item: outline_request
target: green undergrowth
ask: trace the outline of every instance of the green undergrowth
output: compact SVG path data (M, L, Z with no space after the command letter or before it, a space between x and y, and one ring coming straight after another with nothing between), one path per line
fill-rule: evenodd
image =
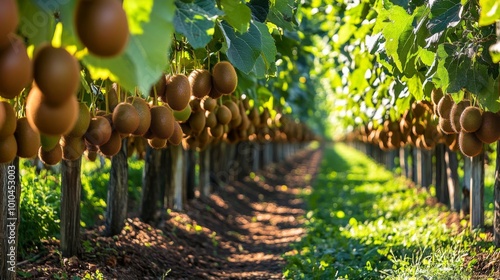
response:
M376 163L365 155L343 144L335 144L334 146L325 148L323 161L313 189L310 193L305 193L304 197L308 204L308 210L305 216L307 233L300 242L294 245L295 249L285 255L287 264L284 270L284 277L289 279L466 279L470 277L472 269L464 263L464 259L475 245L476 239L466 231L459 233L453 228L448 228L442 218L444 209L426 204L426 199L430 196L428 192L409 187L408 181L401 177L395 177L392 173Z

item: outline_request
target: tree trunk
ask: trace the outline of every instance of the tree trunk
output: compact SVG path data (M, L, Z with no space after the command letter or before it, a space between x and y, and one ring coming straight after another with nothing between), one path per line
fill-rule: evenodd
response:
M484 225L484 151L477 156L472 158L471 167L471 180L470 187L471 185L470 198L470 215L471 229L482 228Z
M10 280L12 279L16 279L16 271L18 247L18 231L20 220L20 197L21 189L19 177L19 159L17 156L11 163L5 164L0 164L0 181L1 185L0 200L0 279Z
M461 188L458 181L458 164L457 153L453 151L446 147L445 157L447 182L450 204L450 210L459 212L461 208Z
M174 190L174 199L173 208L176 210L183 210L183 205L186 199L185 200L186 191L185 193L184 182L184 153L183 149L181 145L177 146L173 146L169 149L171 150L172 162L171 168L172 168L171 184Z
M71 161L62 159L61 164L61 209L60 213L61 237L61 245L62 255L65 257L71 257L79 254L80 250L80 213L81 191L81 156L77 160Z
M161 170L162 176L160 176L160 195L161 213L160 217L162 221L166 220L167 209L173 207L174 189L171 183L172 171L171 165L172 165L171 151L171 147L166 147L168 148L162 150L161 161Z
M200 190L202 197L206 197L210 196L211 191L210 174L210 147L201 151L200 152L200 156L199 160L200 164L200 174L199 178Z
M127 215L128 187L128 171L127 148L127 138L122 139L122 146L120 152L111 158L111 164L110 179L108 188L107 201L106 221L105 224L106 228L105 233L106 236L110 236L119 234L124 226Z
M160 191L161 183L161 176L163 172L161 168L162 151L154 149L147 145L146 150L145 162L143 171L142 186L142 194L140 210L140 218L145 222L151 222L155 220L155 216L158 208L158 199Z

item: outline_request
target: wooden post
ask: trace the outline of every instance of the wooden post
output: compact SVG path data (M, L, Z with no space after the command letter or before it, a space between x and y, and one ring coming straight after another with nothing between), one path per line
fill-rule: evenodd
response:
M257 171L259 170L260 166L260 158L259 147L260 145L256 142L252 142L252 150L253 154L252 159L252 171L256 172Z
M451 211L460 211L461 207L461 188L458 182L458 161L456 152L451 151L448 147L446 147L445 158L447 183L449 196L450 206Z
M186 196L185 196L187 200L191 200L195 198L195 193L196 185L195 180L196 176L195 172L196 162L196 158L195 151L191 149L184 151L185 161L184 159L185 165L185 169L184 167L185 175L184 177L185 181L185 188Z
M494 197L494 227L493 225L494 233L494 243L496 247L500 247L500 141L497 141L497 147L496 149L497 153L495 171ZM497 27L500 26L500 22L497 26Z
M0 197L0 279L11 280L16 278L16 272L18 248L18 231L20 220L20 199L21 187L19 177L19 158L16 157L11 163L5 164L0 164L0 182L1 186Z
M471 175L470 184L471 188L470 193L470 215L471 229L482 228L484 225L484 151L477 156L471 159Z
M199 175L200 181L199 179L201 195L205 197L211 196L210 195L211 191L210 174L210 147L209 147L201 151L200 152L200 160L199 158L200 164L200 177Z
M174 198L173 208L176 210L183 210L183 206L185 199L186 192L184 190L184 154L183 149L181 145L177 146L173 146L169 149L171 149L172 157L172 163L171 167L172 169L171 184L174 190Z
M472 170L471 163L472 162L470 158L465 156L463 157L464 161L464 174L462 190L461 194L462 198L461 203L461 211L464 216L470 214L470 210L471 202L470 200L471 196L470 191L471 193L471 174Z
M62 255L65 257L71 257L79 254L80 250L80 213L81 191L81 156L76 160L72 161L63 159L61 162L61 201L60 222L61 242L60 240Z
M147 145L146 150L145 162L143 171L142 186L142 194L140 210L140 218L145 222L151 222L155 220L155 216L158 208L158 199L160 191L160 178L162 170L159 168L161 167L162 151L154 149Z
M122 146L120 152L111 158L111 164L110 179L108 187L107 200L107 206L105 226L105 235L110 236L119 234L124 226L127 215L128 187L128 171L127 148L127 138L122 139Z

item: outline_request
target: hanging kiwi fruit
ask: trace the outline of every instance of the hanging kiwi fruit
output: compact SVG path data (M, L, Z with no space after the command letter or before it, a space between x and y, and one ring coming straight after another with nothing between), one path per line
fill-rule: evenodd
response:
M190 100L191 94L191 85L189 81L188 77L182 74L175 74L173 75L167 75L166 80L166 86L164 95L162 97L162 101L168 103L170 107L174 110L178 111L182 111L188 104Z
M212 69L212 80L213 88L218 92L222 94L229 94L233 93L236 89L238 83L238 79L237 74L235 69L231 63L227 61L221 61L214 65Z
M190 74L188 78L191 86L191 91L193 96L197 98L203 98L206 96L208 96L212 88L212 76L210 72L204 69L194 69Z
M17 0L4 0L0 2L0 48L4 47L10 43L10 38L8 37L13 35L11 34L14 33L19 22L19 17L18 13Z
M27 53L25 44L21 38L16 35L12 35L10 39L10 43L0 49L0 96L9 99L11 99L19 95L24 88L29 85L32 79L32 63Z

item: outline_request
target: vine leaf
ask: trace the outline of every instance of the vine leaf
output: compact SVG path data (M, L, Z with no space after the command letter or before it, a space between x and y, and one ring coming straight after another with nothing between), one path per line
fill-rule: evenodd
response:
M258 22L254 23L261 33L262 51L260 55L264 63L265 69L266 74L274 73L276 70L275 60L276 61L277 50L274 39L270 33L268 28L266 24Z
M267 18L269 11L269 0L252 0L248 3L247 4L250 9L251 9L252 15L254 19L255 20L259 22L264 22Z
M481 8L480 11L479 24L480 26L484 26L489 25L495 23L495 21L500 20L500 2L497 0L479 0L479 4Z
M185 36L194 49L205 47L212 38L214 31L215 20L218 16L223 15L222 11L216 9L214 0L200 0L193 3L187 3L179 1L174 2L177 8L174 19L175 30ZM211 5L215 8L209 10L204 10Z
M55 17L53 15L54 11L44 6L44 3L35 3L32 1L19 1L18 4L19 13L20 17L18 29L21 34L28 39L28 44L38 45L44 42L50 42L54 34L56 23ZM40 22L44 22L44 24L40 24Z
M436 0L431 2L431 18L427 24L427 27L432 35L442 32L449 28L455 27L459 22L461 18L460 16L461 4L461 0Z
M148 0L144 1L125 1L124 9L127 13L131 34L128 45L124 53L117 57L106 59L93 56L89 54L83 57L83 62L89 69L92 79L103 79L108 78L119 83L129 91L133 91L137 87L144 95L148 94L150 87L156 82L163 72L168 66L168 53L174 28L173 22L175 10L174 0ZM162 33L162 37L157 35Z
M262 35L258 28L254 23L250 23L250 27L248 32L242 34L238 33L230 26L228 22L224 21L220 23L221 29L226 39L227 49L227 55L230 62L237 68L246 74L249 74L253 68L262 51Z
M293 21L294 12L295 0L275 0L274 5L271 5L268 15L267 20L289 31L293 31L294 27Z
M251 12L250 8L239 0L221 0L222 11L223 10L225 14L224 19L237 31L241 33L247 32L250 27L251 16Z

